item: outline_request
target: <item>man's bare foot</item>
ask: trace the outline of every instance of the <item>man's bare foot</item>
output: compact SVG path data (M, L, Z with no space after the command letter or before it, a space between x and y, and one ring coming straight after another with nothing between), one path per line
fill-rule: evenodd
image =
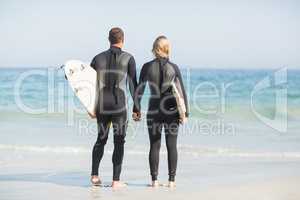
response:
M171 188L175 188L176 186L175 182L173 181L169 181L168 187Z
M122 188L127 186L127 184L120 181L113 181L112 184L112 188Z
M100 181L99 177L94 175L95 176L91 176L91 183L94 185L99 186L101 183L101 179Z
M152 181L151 187L155 187L153 188L159 187L159 183L156 179L156 181Z

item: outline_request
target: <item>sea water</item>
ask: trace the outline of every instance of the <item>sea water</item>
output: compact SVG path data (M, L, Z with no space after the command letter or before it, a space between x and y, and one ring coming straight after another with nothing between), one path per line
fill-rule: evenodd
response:
M218 69L204 69L182 68L182 74L189 101L190 112L189 121L180 128L178 140L179 152L187 156L217 156L260 157L283 157L300 158L300 71L285 68L276 70ZM0 68L0 151L12 151L16 150L40 152L66 153L71 152L75 153L90 152L97 135L97 128L95 120L90 119L83 107L73 94L65 78L62 70L54 68ZM129 120L126 142L126 152L132 154L147 154L149 147L148 136L145 117L149 94L147 89L142 101L143 120L137 123L130 120L131 112L127 112ZM110 152L113 143L109 141L107 147ZM129 94L129 105L133 105Z

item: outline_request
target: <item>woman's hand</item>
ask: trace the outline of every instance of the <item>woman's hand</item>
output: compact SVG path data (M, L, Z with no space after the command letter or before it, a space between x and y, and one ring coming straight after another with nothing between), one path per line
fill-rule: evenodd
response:
M186 123L187 121L187 117L183 117L185 118L179 118L179 123L182 124Z

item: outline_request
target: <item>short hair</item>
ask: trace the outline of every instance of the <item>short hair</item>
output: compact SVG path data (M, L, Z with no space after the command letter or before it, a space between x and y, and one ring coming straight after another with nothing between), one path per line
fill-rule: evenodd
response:
M109 32L109 40L111 44L116 44L124 41L124 33L122 29L118 27L116 27L112 28Z
M152 52L156 58L169 58L170 50L170 43L167 38L166 36L161 36L157 37L153 44Z

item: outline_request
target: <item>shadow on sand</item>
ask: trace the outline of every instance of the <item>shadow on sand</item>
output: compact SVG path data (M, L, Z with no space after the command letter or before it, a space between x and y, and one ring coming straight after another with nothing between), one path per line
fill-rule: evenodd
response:
M3 181L19 181L32 182L51 183L59 185L69 186L86 187L91 187L91 183L89 181L89 177L86 172L55 172L51 173L36 173L16 174L4 175L0 175L0 182ZM126 182L128 186L137 187L147 187L150 185L146 184L133 182L131 183ZM112 183L110 182L105 182L102 184L106 187L110 187L108 186Z

